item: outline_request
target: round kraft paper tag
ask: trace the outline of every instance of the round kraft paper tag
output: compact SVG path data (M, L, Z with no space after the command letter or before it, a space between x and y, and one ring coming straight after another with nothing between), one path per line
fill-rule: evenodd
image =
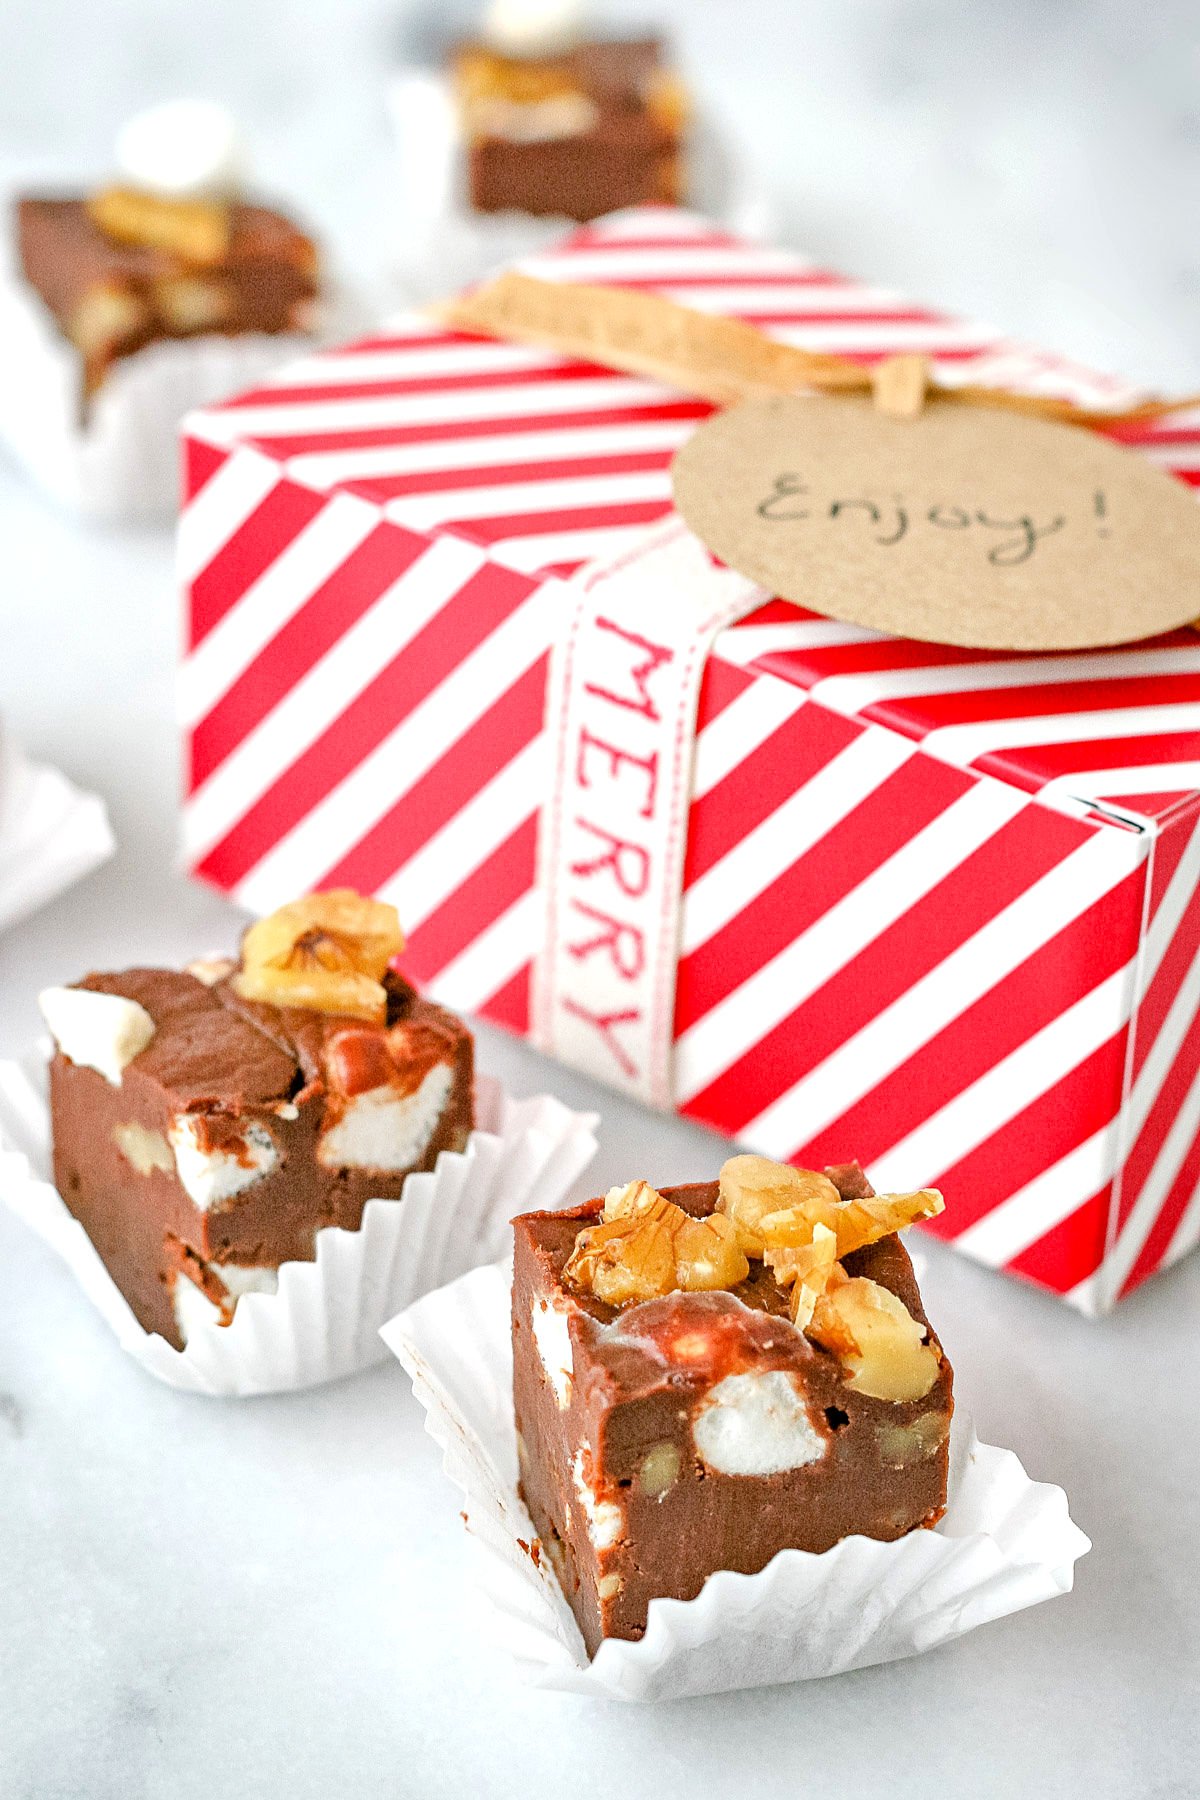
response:
M976 406L934 401L913 421L880 414L867 398L780 396L749 400L707 420L674 457L675 504L691 529L728 566L775 593L829 617L902 636L966 647L1021 651L1083 649L1139 640L1185 625L1200 615L1200 509L1189 489L1143 457L1085 429Z

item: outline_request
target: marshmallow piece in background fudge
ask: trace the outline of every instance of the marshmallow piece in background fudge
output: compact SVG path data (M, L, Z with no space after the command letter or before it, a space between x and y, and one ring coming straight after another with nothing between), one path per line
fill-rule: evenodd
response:
M181 1114L173 1120L169 1135L180 1183L200 1211L207 1211L233 1198L273 1172L279 1162L279 1150L267 1129L256 1121L248 1123L243 1133L232 1145L206 1148L203 1142L204 1123L195 1114Z
M570 1404L573 1370L573 1355L569 1327L570 1315L566 1308L556 1305L544 1298L537 1298L531 1310L531 1328L535 1344L560 1408L564 1409Z
M698 1409L693 1425L693 1438L703 1461L711 1468L725 1475L764 1476L779 1474L817 1461L827 1453L828 1437L814 1426L805 1400L787 1370L771 1370L764 1373L731 1374L715 1385Z
M533 58L546 57L572 48L584 35L587 10L580 0L490 0L483 19L482 36L488 47L503 55Z
M114 1086L120 1086L124 1068L149 1044L157 1029L149 1013L136 1001L120 996L74 987L51 987L39 993L38 1004L44 1019L60 1050L74 1064L93 1068Z
M206 1263L204 1267L206 1275L220 1283L227 1297L227 1304L217 1305L198 1284L181 1271L175 1274L172 1290L172 1301L176 1322L185 1348L198 1327L205 1324L228 1324L236 1301L248 1293L276 1294L278 1290L278 1272L275 1268Z
M454 1084L454 1066L442 1061L429 1070L414 1093L402 1094L389 1085L373 1088L348 1100L340 1120L320 1133L316 1159L327 1168L400 1171L419 1161L444 1112Z
M135 189L169 199L227 199L236 196L244 186L248 159L245 145L233 116L222 106L209 100L181 98L155 105L130 118L121 128L116 139L116 161L120 175Z

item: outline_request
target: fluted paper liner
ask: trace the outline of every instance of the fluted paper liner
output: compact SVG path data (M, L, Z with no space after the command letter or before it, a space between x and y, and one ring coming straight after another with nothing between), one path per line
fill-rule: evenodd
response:
M218 334L157 342L116 361L82 417L82 365L77 350L61 335L40 297L13 271L0 267L0 443L34 480L66 508L103 521L170 518L179 504L179 425L189 411L261 384L286 363L309 354L330 330L341 331L341 321L323 320L319 334Z
M0 718L0 930L26 917L110 857L116 845L102 800L73 786L56 768L28 761Z
M465 1515L493 1634L536 1685L625 1700L670 1699L821 1677L918 1654L987 1622L1071 1590L1074 1563L1091 1545L1070 1519L1062 1489L1030 1480L1014 1453L980 1443L960 1409L952 1431L949 1505L941 1525L889 1544L853 1535L821 1555L785 1549L759 1574L715 1573L694 1601L654 1600L642 1641L606 1640L591 1663L546 1556L536 1565L526 1550L536 1533L518 1494L510 1342L510 1267L481 1267L415 1303L385 1327L383 1337L410 1373L429 1433L443 1450L443 1468L466 1497Z
M386 1353L378 1333L383 1323L420 1296L504 1252L510 1219L520 1211L561 1205L595 1152L595 1116L575 1113L550 1096L513 1101L493 1079L476 1078L477 1127L463 1152L443 1152L434 1171L409 1175L400 1198L370 1200L358 1231L327 1227L316 1234L316 1261L282 1264L277 1293L248 1293L238 1301L231 1325L198 1324L182 1352L140 1326L81 1226L67 1209L50 1180L50 1131L44 1056L0 1064L0 1199L59 1253L129 1353L151 1374L182 1390L229 1397L302 1389L341 1378L381 1360Z

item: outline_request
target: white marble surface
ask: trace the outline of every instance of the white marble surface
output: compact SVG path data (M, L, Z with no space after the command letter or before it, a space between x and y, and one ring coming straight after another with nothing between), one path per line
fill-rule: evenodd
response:
M926 1291L982 1436L1015 1447L1034 1476L1061 1481L1094 1545L1071 1596L919 1661L825 1683L638 1712L523 1690L482 1645L463 1569L457 1506L397 1367L306 1397L232 1405L185 1399L149 1383L118 1351L49 1253L0 1213L0 1793L4 1800L330 1800L619 1793L634 1796L947 1796L1183 1800L1200 1792L1200 1332L1200 1257L1151 1285L1102 1326L932 1249ZM725 114L743 121L792 241L822 256L1168 387L1200 386L1195 222L1200 163L1195 6L1040 0L811 0L663 0L652 10L680 21L689 63ZM176 627L166 533L81 531L0 469L0 705L32 751L107 795L122 849L113 864L0 941L0 1054L30 1041L38 985L135 958L172 958L233 939L235 914L173 872L176 768L170 685ZM255 127L263 170L280 190L299 192L364 277L379 270L389 181L380 72L403 10L375 0L309 0L286 17L264 0L212 0L203 8L129 0L44 0L0 9L0 157L7 167L88 167L103 158L114 121L136 104L188 87L229 97ZM662 1178L709 1172L722 1151L713 1138L608 1101L596 1186L637 1169ZM489 1032L481 1058L524 1092L552 1083L578 1104L596 1096Z

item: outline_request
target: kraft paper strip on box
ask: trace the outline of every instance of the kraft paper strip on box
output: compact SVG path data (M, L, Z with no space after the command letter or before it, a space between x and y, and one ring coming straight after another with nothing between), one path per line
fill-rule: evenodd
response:
M228 1327L206 1321L196 1323L182 1352L140 1326L89 1239L52 1186L45 1055L32 1055L23 1062L0 1062L0 1199L63 1258L124 1349L149 1373L176 1389L215 1396L238 1397L308 1388L347 1376L381 1360L380 1326L402 1306L502 1252L509 1239L509 1220L520 1211L560 1206L594 1154L596 1115L575 1113L550 1096L514 1101L493 1080L477 1077L477 1125L463 1153L443 1152L434 1171L409 1175L400 1198L368 1201L359 1231L326 1228L316 1233L315 1260L281 1265L277 1291L242 1295Z
M590 1663L546 1554L532 1559L536 1533L519 1495L512 1393L509 1267L482 1267L419 1301L384 1328L384 1339L410 1373L429 1433L442 1450L444 1471L461 1491L472 1558L472 1585L482 1598L491 1635L535 1685L627 1701L654 1701L817 1678L919 1654L991 1621L1071 1591L1074 1564L1091 1546L1072 1521L1061 1488L1031 1480L1013 1453L981 1444L960 1409L952 1433L948 1511L938 1527L887 1543L852 1535L821 1555L787 1549L756 1575L717 1572L693 1601L653 1600L642 1641L607 1640Z

